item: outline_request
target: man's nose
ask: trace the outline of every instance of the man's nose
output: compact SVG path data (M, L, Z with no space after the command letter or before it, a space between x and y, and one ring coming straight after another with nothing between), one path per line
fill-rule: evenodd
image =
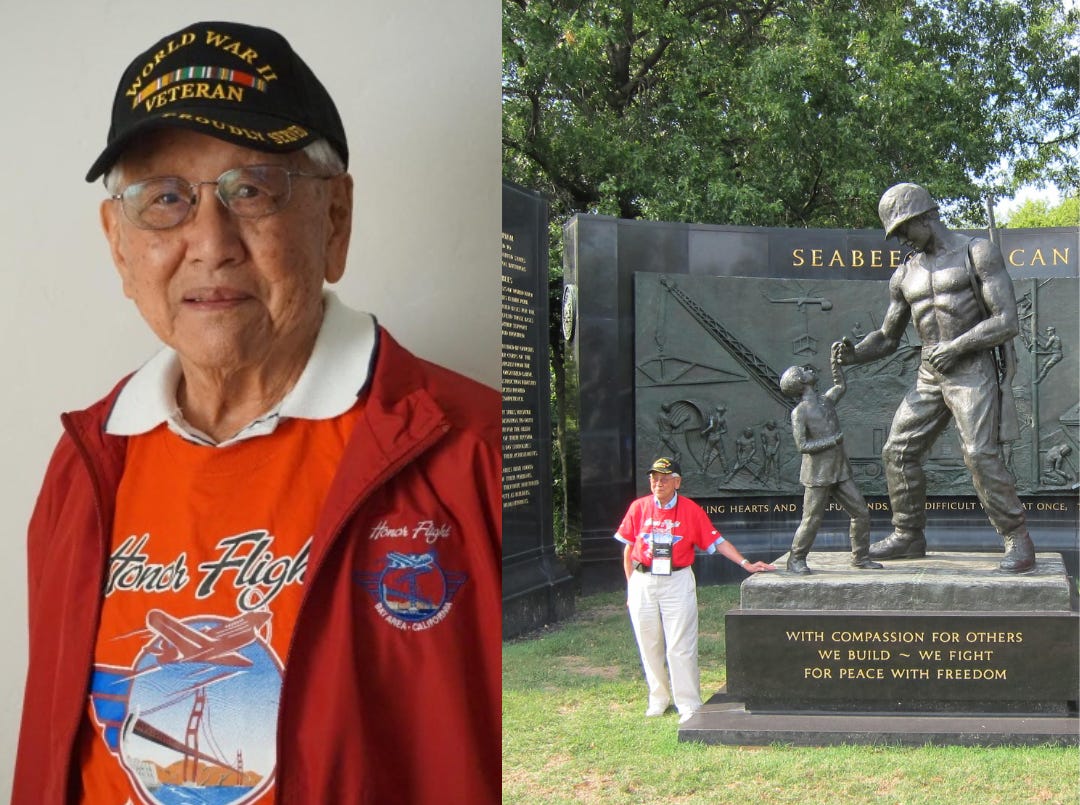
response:
M185 228L189 243L189 256L211 262L226 262L242 255L244 250L237 218L225 205L218 196L216 183L204 182L195 186L196 200Z

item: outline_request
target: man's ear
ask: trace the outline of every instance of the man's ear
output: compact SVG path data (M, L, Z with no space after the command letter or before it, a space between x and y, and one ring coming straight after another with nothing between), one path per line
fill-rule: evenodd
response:
M345 271L347 254L351 235L353 200L353 178L347 173L328 181L330 185L329 224L327 242L325 278L328 283L335 283L340 280Z
M132 298L132 294L129 289L129 275L127 263L121 247L121 223L120 218L123 214L121 206L112 199L104 199L99 208L101 226L109 246L114 264L121 278L124 292L127 297Z

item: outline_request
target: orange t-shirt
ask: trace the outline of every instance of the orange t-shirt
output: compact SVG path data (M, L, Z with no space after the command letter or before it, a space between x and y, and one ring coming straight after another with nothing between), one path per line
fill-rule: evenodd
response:
M277 718L283 667L301 599L312 534L360 408L356 406L341 416L326 420L285 419L273 433L219 448L191 444L162 426L129 440L124 476L119 489L88 710L79 739L83 803L269 803L273 801Z

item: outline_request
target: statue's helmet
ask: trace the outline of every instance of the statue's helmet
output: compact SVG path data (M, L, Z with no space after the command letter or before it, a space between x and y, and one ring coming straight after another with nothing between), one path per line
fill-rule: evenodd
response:
M909 220L927 212L937 210L938 206L925 188L912 183L901 183L889 188L881 197L878 207L879 216L886 231L886 237L891 237L899 226Z

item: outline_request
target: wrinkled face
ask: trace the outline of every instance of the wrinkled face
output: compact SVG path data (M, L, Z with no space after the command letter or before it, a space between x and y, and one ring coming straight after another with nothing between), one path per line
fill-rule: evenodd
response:
M651 492L658 499L661 504L667 504L672 498L681 485L681 477L670 473L651 472L649 475Z
M298 362L303 367L321 320L323 283L337 281L343 274L351 224L351 178L347 175L327 180L293 178L291 202L280 212L257 219L235 218L214 195L214 184L198 188L198 201L185 222L165 230L143 230L127 219L118 201L106 200L101 207L102 222L125 292L158 337L178 352L185 367L227 372L257 367L288 370ZM216 180L223 172L240 166L273 164L312 173L316 172L301 154L277 155L255 151L182 129L156 133L129 149L122 158L120 190L135 182L157 177L178 176L192 182Z

